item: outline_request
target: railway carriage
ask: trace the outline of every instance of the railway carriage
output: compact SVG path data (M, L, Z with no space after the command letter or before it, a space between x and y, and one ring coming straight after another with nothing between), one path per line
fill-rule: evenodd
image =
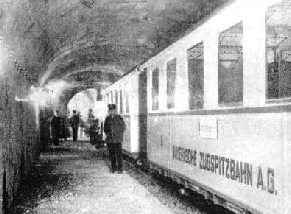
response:
M118 104L119 111L125 118L127 125L123 148L125 152L146 158L152 169L172 178L219 204L239 213L291 214L291 208L291 118L291 0L237 0L229 2L210 16L200 22L170 46L149 59L105 90L106 102Z

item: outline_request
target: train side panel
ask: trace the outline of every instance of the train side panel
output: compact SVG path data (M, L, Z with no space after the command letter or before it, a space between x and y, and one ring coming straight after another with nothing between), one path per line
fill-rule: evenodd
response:
M178 173L199 185L227 199L236 204L240 204L244 207L254 212L271 213L281 213L284 206L284 195L289 193L286 187L283 168L284 162L283 158L285 142L284 121L282 114L247 114L202 116L190 115L173 115L171 119L171 124L167 126L169 130L160 130L165 123L165 119L159 119L149 125L151 131L150 136L155 130L164 131L158 133L171 133L171 139L162 143L168 143L168 145L158 146L160 136L154 135L149 143L156 144L158 152L155 156L149 156L153 162L161 166ZM290 161L286 167L290 167ZM152 129L153 123L155 128Z
M170 159L170 144L171 146L170 137L170 118L166 116L164 117L157 117L153 116L155 117L149 117L148 120L148 159L162 166L167 167L169 163Z
M148 144L147 149L148 149L147 153L147 157L149 161L155 161L158 163L160 163L159 158L160 155L159 154L160 147L159 140L159 134L158 130L160 123L159 121L158 123L158 118L156 117L149 117L148 120L147 133L148 131Z
M284 179L284 192L285 202L284 200L285 206L285 213L291 213L291 201L290 203L291 195L291 184L290 180L291 176L291 133L291 114L285 114L283 115L285 126L285 140L284 151L283 155L284 155L283 159Z
M227 9L215 14L212 18L207 20L193 31L144 63L111 87L109 90L122 89L124 83L128 83L130 87L130 112L127 123L129 130L125 135L124 150L132 154L147 151L148 160L157 166L159 171L172 173L173 177L184 177L180 180L189 186L188 181L195 184L190 188L199 186L204 190L199 193L205 194L205 190L230 202L235 206L242 207L252 213L277 214L291 214L291 184L288 180L291 174L291 114L279 108L273 108L290 103L281 100L272 103L266 100L266 48L265 40L271 38L265 35L266 21L265 9L271 5L282 1L279 0L252 1L246 2L242 1L228 5ZM235 105L224 105L219 99L219 72L218 68L219 46L218 40L225 30L231 33L235 25L241 25L243 30L242 38L243 58L243 67L241 71L243 75L243 98ZM204 46L204 86L203 90L204 98L203 110L188 111L188 99L190 95L188 91L188 50L199 45ZM175 108L171 109L167 108L167 63L175 57L177 61ZM155 89L159 93L153 97L153 73L158 70L157 78L159 86ZM148 85L138 77L144 70L147 74ZM153 100L158 100L158 107L153 107ZM140 91L146 86L148 92ZM250 14L256 14L256 21ZM147 104L148 108L141 110Z
M126 126L126 129L124 133L122 146L124 150L129 151L130 151L131 145L130 137L131 135L131 131L130 116L126 115L124 115L122 116Z
M137 154L141 151L139 151L140 146L139 139L139 76L135 73L136 74L132 74L129 81L130 85L130 97L129 101L130 105L130 140L131 144L130 146L130 150L126 151L129 152L133 154Z
M110 96L107 102L110 103L112 102L120 106L122 102L123 111L121 114L123 118L126 125L126 130L124 134L122 147L125 152L134 156L138 155L140 151L139 134L139 91L138 92L139 87L139 83L138 74L132 73L127 76L116 83L110 86L106 89L105 94L110 94L117 91L118 92L122 91L124 95L121 103L120 97L120 93L118 96L118 100L112 99ZM128 113L126 110L128 107ZM127 101L128 98L128 103Z

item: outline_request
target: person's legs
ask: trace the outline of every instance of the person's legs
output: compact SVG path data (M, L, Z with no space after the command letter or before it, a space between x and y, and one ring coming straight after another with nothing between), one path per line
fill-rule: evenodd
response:
M118 171L121 173L123 170L123 162L122 149L122 145L121 143L117 143L116 146L116 153L118 165Z
M77 139L78 129L75 127L73 127L73 141L76 141Z
M59 130L55 127L53 127L52 130L52 136L53 144L54 146L58 146L59 144Z
M60 134L58 130L56 132L55 141L55 145L58 146L59 144L59 142Z
M57 139L54 135L53 141L53 145L56 146L57 146L57 142L58 144Z
M109 158L111 162L111 172L117 171L116 170L116 154L115 149L116 151L115 146L115 144L109 143L107 145L109 154Z
M89 128L89 136L90 144L93 144L93 129L91 125Z
M76 141L78 140L78 131L79 127L77 125L76 130L75 142Z

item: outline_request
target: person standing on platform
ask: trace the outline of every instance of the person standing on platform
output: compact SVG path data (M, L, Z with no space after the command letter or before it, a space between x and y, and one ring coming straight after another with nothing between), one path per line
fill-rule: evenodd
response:
M56 110L55 114L52 118L51 123L51 132L53 141L53 145L58 146L59 144L60 133L61 127L61 117L59 116L59 112L60 111Z
M125 130L126 127L124 122L121 116L117 114L116 113L116 105L114 104L110 104L108 105L109 111L109 115L106 117L104 125L104 131L106 135L106 143L108 148L109 156L111 163L111 170L110 170L113 174L117 169L119 174L123 174L123 167L122 148L123 134Z
M95 117L92 109L89 109L88 117L87 121L89 125L89 133L90 143L93 144L93 142L94 136L97 130L98 125L96 128L96 126ZM98 119L97 120L98 122Z
M77 141L78 132L79 122L79 115L76 114L76 110L73 110L73 115L70 119L70 123L72 127L73 133L73 141Z

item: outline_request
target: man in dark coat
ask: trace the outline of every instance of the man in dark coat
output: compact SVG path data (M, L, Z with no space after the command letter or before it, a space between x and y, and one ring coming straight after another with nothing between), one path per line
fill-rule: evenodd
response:
M73 115L70 119L70 123L72 127L73 133L73 141L76 141L77 139L78 133L79 121L79 117L76 113L76 110L73 110Z
M52 118L51 123L51 130L53 142L54 145L57 146L59 145L60 132L61 126L61 117L59 116L59 112L60 111L56 110L55 114Z
M109 111L109 115L106 117L104 125L104 131L106 135L106 141L109 153L109 157L111 161L111 172L114 173L118 168L118 173L121 174L123 173L123 171L122 148L123 134L125 130L125 124L121 116L116 114L116 105L114 104L110 104L108 105Z

